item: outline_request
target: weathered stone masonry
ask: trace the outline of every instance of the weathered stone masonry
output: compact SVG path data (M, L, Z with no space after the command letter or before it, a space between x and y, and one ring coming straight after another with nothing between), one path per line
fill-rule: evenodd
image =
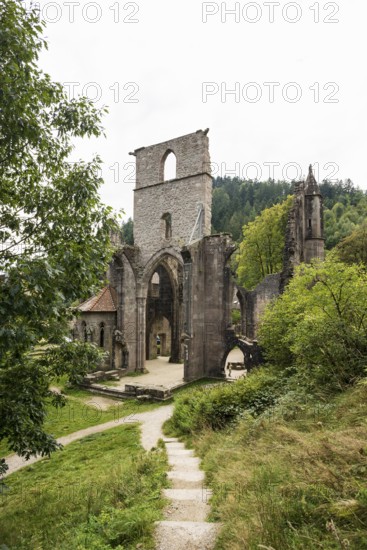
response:
M199 131L198 132L159 144L138 149L133 154L136 158L136 188L134 194L134 240L140 251L142 263L146 265L152 256L158 253L163 249L173 247L179 255L182 247L188 243L198 215L199 209L203 206L203 214L200 224L198 238L211 233L211 210L212 180L210 172L210 163L207 132ZM177 170L176 179L164 182L163 177L164 163L169 152L176 154L177 164ZM165 228L165 221L161 218L169 213L171 217L172 232L170 237L166 239Z
M115 254L108 272L109 286L98 295L80 306L82 314L75 327L75 336L93 341L105 348L110 353L104 369L118 369L121 373L143 370L146 359L157 357L159 340L161 354L170 355L171 362L184 362L184 380L192 380L202 377L222 377L226 358L230 350L237 344L243 352L247 369L260 362L262 354L254 342L260 317L268 302L280 293L291 276L295 265L323 255L322 199L311 169L306 182L298 184L287 230L283 273L267 277L253 292L239 287L238 292L242 315L242 335L236 335L231 324L231 310L235 285L230 268L230 258L235 249L230 235L210 235L211 225L212 180L210 170L208 130L200 131L151 146L139 148L132 153L136 159L136 187L134 197L134 234L135 246L122 246ZM176 178L164 181L165 160L172 153L177 157Z

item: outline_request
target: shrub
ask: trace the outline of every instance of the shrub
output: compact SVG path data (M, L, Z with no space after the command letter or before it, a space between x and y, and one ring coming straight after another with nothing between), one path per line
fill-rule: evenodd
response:
M198 388L178 399L175 408L170 424L174 432L181 434L190 434L207 427L216 430L221 429L237 418L246 410L255 416L259 414L274 403L279 393L280 381L271 369L259 368L250 373L247 377L230 384L224 383L209 389Z
M301 265L283 295L267 308L260 327L259 342L265 351L267 360L273 365L283 369L292 367L319 386L325 385L335 389L341 389L363 377L367 361L367 274L358 266L349 266L330 258L324 262L316 262L312 265Z

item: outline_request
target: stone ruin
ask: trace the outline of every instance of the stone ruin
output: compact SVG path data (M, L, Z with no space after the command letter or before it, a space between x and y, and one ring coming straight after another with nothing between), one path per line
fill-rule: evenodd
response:
M170 362L184 364L184 381L190 381L205 377L223 378L226 359L230 351L237 345L243 353L247 371L262 362L261 352L255 340L260 316L269 301L281 293L292 275L294 267L301 262L324 257L323 221L322 198L311 168L307 180L296 185L293 207L289 217L285 247L283 272L266 277L252 292L237 286L230 265L231 256L236 248L229 234L211 235L212 180L207 129L157 144L137 149L132 154L136 159L136 187L134 193L134 246L122 245L116 250L107 275L109 285L94 297L79 306L81 314L74 325L74 337L94 342L109 352L104 371L121 373L144 372L145 361L156 357L158 344L161 354L170 357ZM232 327L231 315L235 287L241 308L240 334ZM176 158L176 176L172 179L166 179L165 168L168 156Z

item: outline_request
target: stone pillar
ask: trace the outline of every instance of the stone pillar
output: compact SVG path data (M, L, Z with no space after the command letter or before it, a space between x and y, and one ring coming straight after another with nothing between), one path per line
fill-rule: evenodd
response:
M194 380L205 376L212 377L222 377L222 359L225 352L226 340L226 330L230 322L230 309L232 298L232 284L227 264L234 247L229 236L209 236L196 243L183 249L182 254L185 263L184 268L184 315L185 325L183 337L185 352L184 375L185 380Z
M178 363L182 361L181 353L181 349L180 336L182 331L181 318L182 318L181 311L182 305L179 300L177 288L174 293L173 313L172 320L171 346L170 363Z
M137 334L136 332L137 340L137 351L136 370L143 372L145 363L145 359L146 333L146 297L137 297Z

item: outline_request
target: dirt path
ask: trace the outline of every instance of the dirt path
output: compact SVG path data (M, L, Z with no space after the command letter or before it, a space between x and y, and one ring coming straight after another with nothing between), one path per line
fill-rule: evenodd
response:
M133 413L125 417L110 421L106 423L90 427L59 438L56 440L63 445L66 445L89 435L99 433L126 423L134 423L138 422L142 424L141 430L142 444L145 449L149 450L156 445L159 439L164 437L161 430L163 423L172 415L173 405L166 405L155 410L141 413ZM6 460L9 467L7 474L8 475L22 468L32 464L42 459L41 456L32 457L27 461L17 455L10 455Z

